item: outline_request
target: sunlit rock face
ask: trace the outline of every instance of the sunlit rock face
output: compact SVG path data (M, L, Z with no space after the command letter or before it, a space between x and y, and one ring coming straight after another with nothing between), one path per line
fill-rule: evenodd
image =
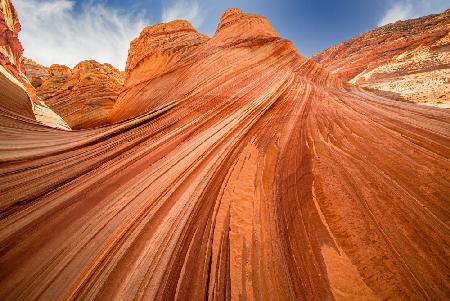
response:
M57 64L50 66L47 71L48 75L42 77L42 81L37 88L37 95L51 108L57 113L69 124L72 129L90 128L105 125L110 123L110 112L123 85L123 74L118 70L109 64L101 64L95 61L91 60L81 62L72 69L66 66Z
M258 70L274 59L279 60L279 65L272 68L287 68L287 72L291 71L296 68L311 68L304 72L317 72L324 75L313 79L315 81L329 81L342 86L343 84L323 71L311 61L305 60L298 55L291 42L280 38L266 19L260 16L240 13L238 9L231 9L226 12L221 19L215 35L210 39L196 32L187 21L175 21L146 28L137 39L132 42L127 64L125 87L119 96L112 114L112 120L118 121L127 119L166 105L174 99L185 97L206 86L214 87L224 80L232 80L236 73L243 72L247 69ZM142 61L136 68L146 72L135 72L132 67L136 65L135 52L151 58ZM223 91L224 96L233 91Z
M124 88L119 97L112 113L112 120L114 121L126 119L143 113L156 106L166 98L170 96L178 95L177 88L183 80L182 73L183 65L190 65L193 61L189 58L195 50L208 41L208 37L199 33L193 28L191 24L183 20L178 20L170 22L159 24L145 28L141 33L139 37L132 41L130 46L125 73L125 83ZM152 82L151 86L148 82Z
M393 99L445 107L450 107L450 9L441 14L428 16L416 19L396 22L373 30L353 39L330 48L312 58L319 62L334 73L342 78L376 93Z
M315 62L299 55L291 43L277 35L266 19L232 10L225 12L214 36L209 39L197 33L184 21L176 31L173 23L156 26L167 30L142 36L133 42L128 61L125 87L114 106L112 117L119 122L104 127L74 131L61 131L19 119L0 114L0 299L195 300L325 300L446 299L450 291L448 282L450 194L450 111L391 100L348 85ZM133 46L142 49L142 59L132 60Z

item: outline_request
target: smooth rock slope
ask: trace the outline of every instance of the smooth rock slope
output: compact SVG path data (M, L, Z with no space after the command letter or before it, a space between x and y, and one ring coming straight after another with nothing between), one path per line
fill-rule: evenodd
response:
M335 74L346 80L363 87L379 95L398 100L420 103L444 107L450 107L450 9L442 13L405 21L400 21L377 28L362 35L328 49L314 56L313 60L319 62Z
M215 36L209 39L195 32L189 24L177 21L147 29L133 42L128 61L125 87L114 106L112 118L121 122L100 128L64 132L3 114L5 108L0 109L0 299L199 300L323 300L445 299L449 296L450 144L450 111L395 101L352 88L312 60L300 56L290 42L278 36L266 19L233 9L224 13Z

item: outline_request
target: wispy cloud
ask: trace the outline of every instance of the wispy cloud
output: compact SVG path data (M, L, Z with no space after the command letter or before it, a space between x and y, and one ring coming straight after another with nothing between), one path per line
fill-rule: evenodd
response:
M390 5L383 17L378 23L378 26L380 26L400 20L404 20L412 18L415 18L433 13L438 13L448 8L449 8L448 0L399 0L395 1L391 1Z
M162 13L161 18L163 22L166 22L178 19L183 19L189 21L194 27L198 28L204 23L204 18L201 12L199 3L196 1L176 0L169 5L162 7Z
M54 63L64 64L72 67L83 59L94 59L103 63L109 63L119 68L124 69L130 41L139 34L145 25L143 13L133 13L121 11L91 2L86 3L77 12L74 0L15 0L14 4L18 12L22 28L20 38L25 50L24 55L44 65L50 65Z

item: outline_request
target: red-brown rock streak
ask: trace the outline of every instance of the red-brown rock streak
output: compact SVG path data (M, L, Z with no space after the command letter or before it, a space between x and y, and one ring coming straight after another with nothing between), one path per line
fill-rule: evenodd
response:
M215 36L192 47L168 48L161 52L170 62L146 79L142 73L128 69L127 80L130 84L116 102L113 116L121 122L106 127L76 131L60 131L23 120L13 112L5 113L0 101L0 300L58 299L145 300L382 300L386 299L443 300L449 297L450 143L450 111L394 101L351 89L316 63L299 55L289 41L279 38L266 19L234 10L226 12ZM243 25L246 29L244 34L234 32ZM143 65L155 63L144 59ZM170 55L177 56L172 63Z

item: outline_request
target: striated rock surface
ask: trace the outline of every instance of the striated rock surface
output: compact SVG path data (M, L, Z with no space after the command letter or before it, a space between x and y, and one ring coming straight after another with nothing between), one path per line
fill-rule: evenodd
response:
M400 21L380 27L353 39L330 48L314 56L313 59L344 79L361 86L380 95L399 100L428 104L446 107L450 107L450 9L441 14L428 16L412 20Z
M110 121L109 115L112 108L123 85L123 74L118 70L109 64L101 64L95 61L91 60L81 62L72 69L66 66L54 64L47 69L47 76L41 76L42 81L37 88L37 95L46 103L70 125L72 129L89 128L108 124Z
M140 36L131 42L125 72L125 81L124 88L120 94L117 102L120 104L114 107L112 114L112 120L124 119L144 113L148 109L141 99L145 99L149 106L170 95L173 97L177 94L177 86L183 81L181 69L183 65L189 64L190 60L189 58L198 47L205 44L209 38L197 32L187 21L181 20L177 20L171 22L159 24L145 28L141 33ZM176 73L171 72L174 68L178 69ZM152 81L151 89L147 88Z
M131 42L126 66L127 86L142 78L148 79L169 70L172 65L184 58L194 49L208 40L208 37L197 32L188 21L180 20L176 20L167 23L163 23L147 27L141 32L140 36Z
M381 300L389 299L444 300L450 293L449 275L450 215L450 111L395 101L352 88L313 61L298 55L291 43L277 36L265 19L232 10L226 12L214 37L180 54L168 46L165 51L176 58L162 68L145 76L128 68L127 80L130 84L120 96L114 107L115 118L121 122L101 128L64 132L4 115L0 105L0 295L1 300L61 299L144 300ZM154 60L143 60L138 68L153 70Z
M200 34L186 21L175 21L146 28L131 44L130 50L127 62L125 87L119 97L112 113L112 120L117 121L133 117L155 108L167 102L167 98L174 99L185 95L194 91L198 85L203 85L213 79L209 78L210 72L204 68L231 68L239 66L242 70L259 62L263 57L268 58L275 48L280 47L271 45L264 47L258 52L235 51L237 47L229 49L222 49L226 44L231 44L258 48L259 44L278 39L277 34L267 20L260 16L240 13L238 9L230 9L222 16L213 40ZM284 42L283 52L295 52L294 48L289 43ZM139 57L147 57L136 67L136 53L140 53ZM202 65L194 62L203 63L206 56L210 60Z

